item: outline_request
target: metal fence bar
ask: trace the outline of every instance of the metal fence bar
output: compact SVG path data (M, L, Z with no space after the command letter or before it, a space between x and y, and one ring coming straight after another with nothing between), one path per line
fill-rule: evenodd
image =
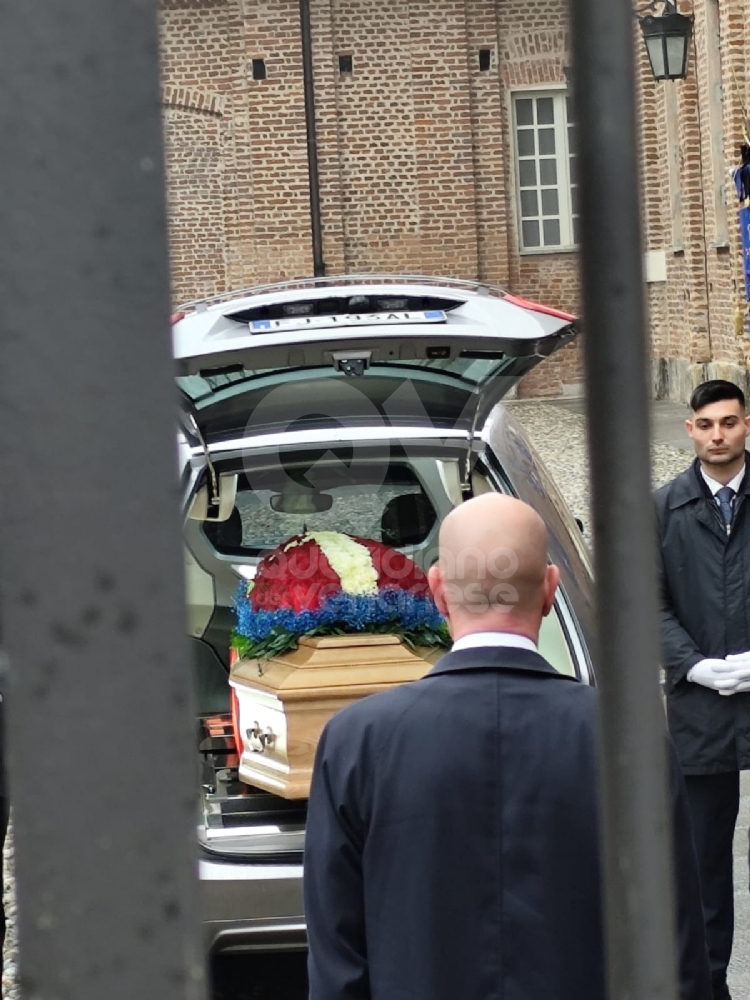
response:
M176 475L175 408L168 331L169 309L155 3L150 0L37 0L0 4L0 190L0 483L0 585L3 637L10 659L9 745L16 842L22 989L27 1000L173 1000L203 996L195 871L196 767L190 705Z
M658 692L659 639L657 617L654 512L650 494L649 401L638 187L632 6L627 0L571 0L574 82L581 199L586 381L598 603L598 677L601 693L601 743L605 896L607 927L609 997L614 1000L674 1000L676 995L672 861L667 807L664 720Z

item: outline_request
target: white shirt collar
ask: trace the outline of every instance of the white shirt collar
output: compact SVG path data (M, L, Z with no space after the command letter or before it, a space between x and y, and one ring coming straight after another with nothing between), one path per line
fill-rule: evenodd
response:
M707 475L701 466L700 470L704 480L715 497L724 484L718 482ZM745 466L739 472L727 485L733 490L736 495L745 475Z
M453 644L452 652L468 649L482 647L509 647L526 649L537 653L537 646L531 639L517 634L497 631L486 631L473 633L462 637Z

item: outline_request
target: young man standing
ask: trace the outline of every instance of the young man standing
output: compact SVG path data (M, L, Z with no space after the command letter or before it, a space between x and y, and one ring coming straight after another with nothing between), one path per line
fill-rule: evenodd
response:
M685 776L698 854L714 1000L728 1000L727 969L731 955L734 925L732 845L739 805L739 772L750 767L750 503L750 477L746 473L746 438L750 430L743 391L729 381L711 380L697 387L690 401L692 416L685 422L697 456L691 467L656 492L662 574L661 619L669 726Z

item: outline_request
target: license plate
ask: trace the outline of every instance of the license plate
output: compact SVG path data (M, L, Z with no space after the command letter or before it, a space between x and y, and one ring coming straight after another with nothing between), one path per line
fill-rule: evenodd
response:
M304 329L371 326L436 323L446 322L446 313L441 310L426 310L424 311L414 311L329 315L289 317L274 319L253 320L249 322L250 333L266 333L293 329L297 330Z

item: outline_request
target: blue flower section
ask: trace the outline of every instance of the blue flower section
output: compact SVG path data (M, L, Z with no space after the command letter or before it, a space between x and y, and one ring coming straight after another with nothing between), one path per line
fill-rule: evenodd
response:
M319 610L296 613L288 608L271 611L254 609L246 592L246 584L242 583L235 594L233 603L237 619L236 632L255 641L264 639L275 630L302 636L324 625L345 625L353 631L364 631L371 625L394 622L402 631L422 627L440 628L444 621L431 598L415 595L395 587L383 588L376 596L361 596L341 593L330 596Z

